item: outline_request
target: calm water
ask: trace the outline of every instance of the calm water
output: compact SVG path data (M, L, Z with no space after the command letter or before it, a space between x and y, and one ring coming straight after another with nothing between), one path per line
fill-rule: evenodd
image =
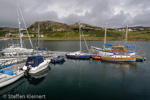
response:
M112 63L104 62L93 60L76 60L64 59L67 61L62 64L50 65L50 67L44 71L39 74L29 77L25 77L10 85L4 88L0 89L0 100L2 100L6 95L6 99L10 100L13 99L11 95L16 97L21 100L32 98L27 98L27 95L38 95L42 96L45 95L45 98L41 96L41 99L50 100L150 100L150 46L150 42L138 42L141 47L143 48L147 55L147 59L145 62L127 63ZM41 41L41 47L45 47L48 49L58 51L75 51L79 50L79 41ZM103 43L102 41L87 41L88 45L90 46L92 45L101 47ZM1 49L8 42L0 41ZM128 42L128 45L135 45L131 42ZM29 42L25 41L25 43L27 46ZM114 43L116 42L110 41L107 43ZM22 98L16 96L16 95L22 96ZM138 51L138 48L135 49Z

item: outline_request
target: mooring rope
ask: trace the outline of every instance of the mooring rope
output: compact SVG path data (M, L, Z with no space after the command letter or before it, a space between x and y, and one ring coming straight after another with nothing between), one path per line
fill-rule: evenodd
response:
M130 32L129 32L131 36L136 44L144 54L145 55L146 55L144 51L136 41Z

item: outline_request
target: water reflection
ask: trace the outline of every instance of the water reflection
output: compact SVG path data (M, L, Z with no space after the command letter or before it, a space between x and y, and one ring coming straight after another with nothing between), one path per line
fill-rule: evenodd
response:
M26 76L27 79L30 84L37 85L43 81L46 77L51 68L49 67L47 67L47 68L40 72L35 74L33 74Z
M133 66L131 67L136 67L136 62L115 62L105 61L101 61L101 63L106 64L110 64L114 66L115 67L124 67L122 66L127 67Z
M101 61L101 62L104 66L102 68L103 72L102 70L103 74L103 78L104 82L106 79L106 77L109 73L108 74L108 69L106 68L109 68L111 72L115 72L113 71L117 72L115 74L111 74L111 76L115 78L116 79L118 79L115 81L119 81L117 82L121 81L121 87L124 88L125 88L125 85L128 80L127 79L128 74L131 74L128 72L136 70L136 62L115 62Z
M60 62L58 63L51 63L49 64L50 66L55 65L53 66L58 65L62 65L66 62Z
M17 92L17 88L25 81L23 77L22 78L11 84L7 86L0 89L0 95L6 94L10 94L15 93L16 90Z
M92 64L92 59L69 59L67 58L68 61L70 61L74 62L78 64L79 63L87 63Z

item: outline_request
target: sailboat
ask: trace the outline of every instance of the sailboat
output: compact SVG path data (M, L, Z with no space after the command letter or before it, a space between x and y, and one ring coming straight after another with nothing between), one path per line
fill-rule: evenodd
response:
M101 60L105 61L118 62L135 62L137 58L136 54L135 56L127 55L124 54L120 55L114 54L116 55L107 55L101 56Z
M81 26L79 22L79 30L80 44L80 50L76 52L72 53L66 54L66 57L72 59L90 59L91 58L91 54L87 53L83 53L81 49L82 48L81 45L81 38L83 35L83 39L84 37L83 33L81 33L81 29L82 25ZM89 50L86 42L85 39L84 40L84 41L88 50Z
M26 63L23 68L25 71L26 71L30 74L35 74L42 71L48 67L50 60L48 60L44 59L44 57L40 55L36 55L38 54L34 53L34 50L36 53L35 49L37 46L37 41L39 34L39 23L38 25L38 34L37 35L35 44L33 52L34 56L28 57Z
M128 52L126 48L127 47L126 44L127 40L128 26L126 28L125 42L125 46L116 46L116 48L113 47L113 49L109 51L113 51L113 55L101 55L101 60L107 61L118 62L135 62L137 58L137 55L132 55L129 53L128 55L127 51ZM123 51L120 51L121 50Z
M24 72L25 71L20 68L15 69L17 70L6 69L0 70L0 88L1 88L10 84L16 81L22 77L23 77L24 73Z
M17 2L17 9L18 17L19 29L20 39L20 43L18 44L13 44L9 45L9 47L2 50L2 52L5 54L9 54L7 53L11 54L10 53L25 54L31 54L33 51L33 49L26 49L28 48L23 47L23 43L22 36L23 38L23 33L21 33L21 24L20 15L21 15L24 25L26 29L26 31L28 35L31 46L33 48L33 46L30 38L29 33L26 26L23 15L22 16L22 12L20 8L19 2Z
M114 55L114 53L117 54L126 54L131 56L132 54L132 56L135 55L136 55L136 54L135 50L127 50L127 48L133 48L136 46L128 46L126 45L127 39L127 34L126 32L125 46L124 45L122 46L123 45L118 45L106 44L106 40L107 30L107 22L105 25L105 33L104 40L104 44L103 48L102 48L91 46L91 49L89 49L93 52L91 53L95 53L101 56L108 55Z

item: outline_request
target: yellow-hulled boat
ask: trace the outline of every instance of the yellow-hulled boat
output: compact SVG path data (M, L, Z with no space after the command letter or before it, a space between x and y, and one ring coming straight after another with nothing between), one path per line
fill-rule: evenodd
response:
M123 55L112 55L110 56L101 56L101 60L107 61L118 62L135 62L137 58L137 56Z

